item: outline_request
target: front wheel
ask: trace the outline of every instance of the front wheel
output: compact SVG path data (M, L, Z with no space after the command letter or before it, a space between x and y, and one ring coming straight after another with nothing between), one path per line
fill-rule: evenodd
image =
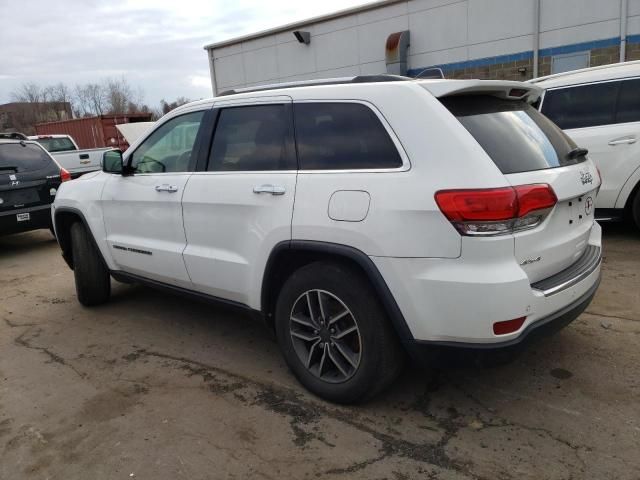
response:
M297 271L285 282L279 295L276 307L275 323L278 342L288 365L296 377L307 389L326 400L342 403L353 403L370 398L391 384L401 370L404 355L395 334L372 288L362 275L348 267L335 263L318 262L303 267Z
M79 302L85 306L94 306L104 303L109 299L110 293L110 275L109 271L104 264L96 247L91 240L87 231L82 223L76 222L71 227L71 240L75 282L77 295Z

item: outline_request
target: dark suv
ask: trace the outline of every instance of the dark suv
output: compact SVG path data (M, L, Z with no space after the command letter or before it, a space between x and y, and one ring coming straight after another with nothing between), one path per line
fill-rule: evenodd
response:
M13 234L32 230L52 227L50 207L61 183L71 179L70 174L58 165L48 152L35 142L19 140L0 140L0 235Z

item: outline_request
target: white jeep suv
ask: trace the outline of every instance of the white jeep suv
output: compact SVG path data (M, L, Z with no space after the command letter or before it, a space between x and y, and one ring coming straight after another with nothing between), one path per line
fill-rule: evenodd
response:
M588 149L590 158L595 162L602 175L602 185L596 203L596 217L605 220L629 218L640 228L640 60L579 70L538 78L530 82L545 90L542 96L539 107L544 114L562 128L580 146Z
M52 209L57 237L68 265L74 270L78 300L87 307L108 301L111 279L138 282L236 306L254 313L272 325L287 363L298 379L313 393L335 402L354 402L370 397L394 380L406 352L417 358L437 345L488 348L510 347L538 332L560 328L574 319L591 301L600 279L601 231L592 214L600 179L593 162L557 127L529 104L541 95L537 87L517 82L490 81L412 80L402 77L372 76L290 84L227 92L214 99L192 103L171 112L124 153L106 152L101 171L61 186Z

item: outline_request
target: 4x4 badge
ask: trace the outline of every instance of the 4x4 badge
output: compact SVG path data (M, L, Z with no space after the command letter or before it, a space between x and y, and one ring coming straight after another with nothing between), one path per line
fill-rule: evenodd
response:
M589 172L585 172L581 171L580 174L582 185L591 184L593 183L593 175Z

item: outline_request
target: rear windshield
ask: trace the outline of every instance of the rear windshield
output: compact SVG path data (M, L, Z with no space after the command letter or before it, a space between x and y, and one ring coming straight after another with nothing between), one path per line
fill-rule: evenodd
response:
M40 138L35 140L42 145L47 151L54 153L54 152L71 151L76 150L76 148L72 141L68 138L65 137L61 138Z
M5 144L0 144L0 171L2 174L9 173L18 173L35 171L45 169L49 169L54 165L51 159L43 149L36 145L24 143L9 143Z
M507 100L485 95L464 95L441 98L441 101L472 135L504 174L516 173L553 168L579 163L586 159L584 155L571 158L570 153L577 148L574 142L547 118L530 105L522 101Z

